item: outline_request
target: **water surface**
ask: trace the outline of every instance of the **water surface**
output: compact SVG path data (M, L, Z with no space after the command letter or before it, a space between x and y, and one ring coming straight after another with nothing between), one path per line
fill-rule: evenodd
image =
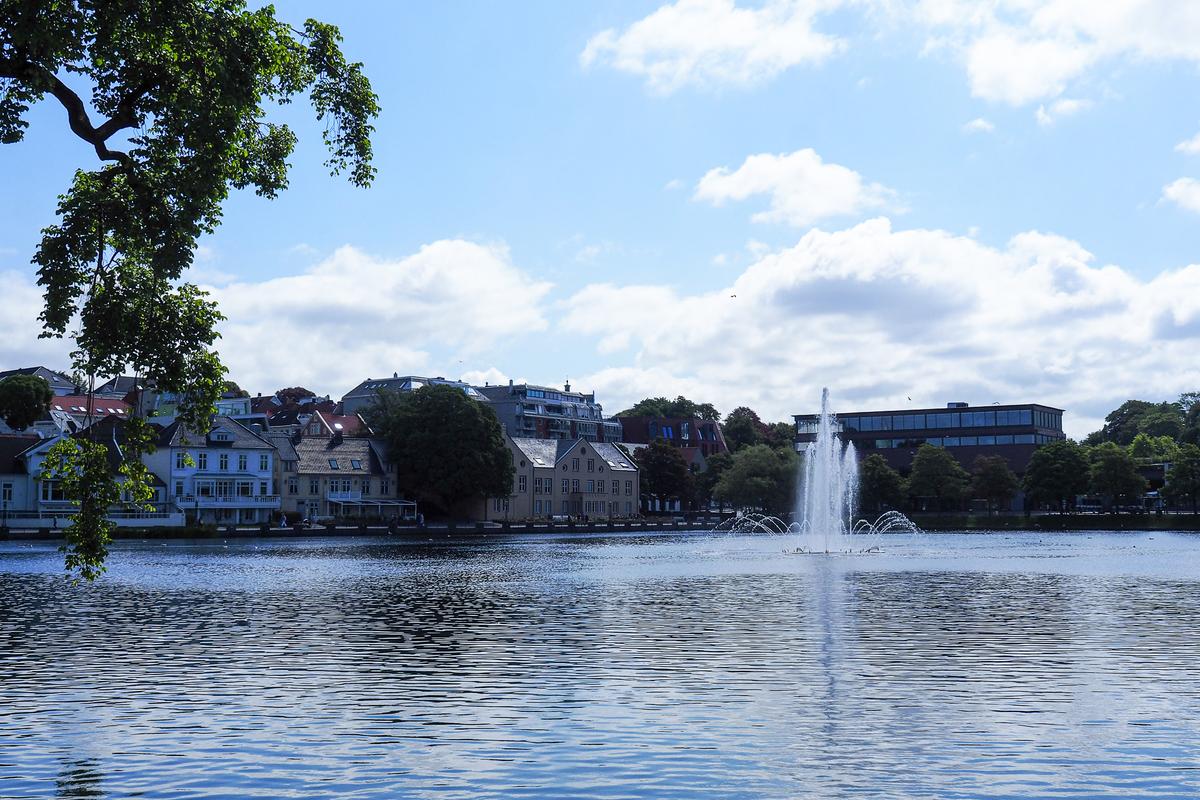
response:
M0 543L0 797L296 798L670 798L849 797L954 798L1102 797L1193 798L1200 796L1200 537L1157 534L999 534L885 538L880 555L785 556L786 539L706 536L524 536L443 540L329 539L119 543L104 579L74 588L60 576L62 557L46 544Z

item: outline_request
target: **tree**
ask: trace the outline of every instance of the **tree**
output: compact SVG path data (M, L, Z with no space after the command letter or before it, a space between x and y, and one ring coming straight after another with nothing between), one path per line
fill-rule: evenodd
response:
M1109 505L1122 499L1129 501L1139 499L1147 484L1145 478L1138 473L1136 463L1127 450L1111 442L1106 442L1091 448L1089 455L1090 466L1089 471L1090 491L1105 498Z
M918 449L913 461L908 482L908 491L911 496L932 499L935 510L946 510L961 503L969 482L969 476L953 456L943 448L923 443Z
M619 412L616 417L646 416L653 417L684 418L698 418L709 421L720 421L720 415L712 405L708 403L698 404L682 396L678 396L673 402L662 396L642 400L629 409Z
M26 429L48 412L54 395L47 381L39 376L33 375L14 375L0 381L0 417L12 428L19 431Z
M1033 501L1055 506L1063 513L1076 496L1088 491L1088 463L1083 447L1070 440L1061 440L1044 445L1035 450L1027 467L1023 481L1023 487Z
M722 431L726 442L731 451L735 452L743 448L757 445L763 442L765 427L756 413L748 407L738 407L729 414L722 425Z
M1137 433L1129 447L1129 454L1138 461L1157 463L1174 461L1178 454L1178 444L1169 436L1151 436L1145 433Z
M1183 428L1178 441L1200 445L1200 401L1196 400L1200 397L1200 393L1193 392L1182 395L1179 402L1185 413Z
M1186 444L1180 447L1178 457L1170 466L1163 492L1174 504L1190 503L1193 515L1197 513L1200 499L1200 446L1193 444Z
M222 396L226 398L249 398L249 392L243 389L235 382L230 380L223 381L223 389Z
M715 485L714 492L716 497L740 509L755 509L764 513L781 515L791 510L794 504L799 458L792 449L774 449L762 444L742 448L732 456L732 461Z
M697 505L705 507L714 500L718 501L723 512L724 502L715 496L715 488L720 479L732 464L732 457L727 453L716 453L706 458L706 469L695 476L696 483Z
M763 434L764 443L773 448L785 447L786 448L792 448L795 440L795 429L794 425L786 422L777 422L766 425Z
M971 497L983 499L987 502L989 512L1009 505L1020 487L1017 476L1013 473L1005 459L1000 456L981 456L976 457L972 467Z
M456 388L444 385L429 385L407 393L382 393L379 401L364 415L386 444L390 460L395 465L398 487L409 496L447 512L465 500L508 496L512 493L513 475L512 459L500 423L491 408L468 397Z
M674 500L680 500L692 494L692 477L685 459L679 449L672 446L661 439L657 439L649 445L636 451L634 455L639 469L639 480L642 493L656 499L663 505Z
M287 186L288 159L298 139L287 125L268 122L268 110L306 92L319 120L324 121L331 173L348 172L352 183L365 187L372 180L370 125L380 108L360 65L344 59L337 28L311 19L299 31L277 18L271 6L249 12L244 0L180 0L164 3L141 0L38 2L0 0L0 143L13 144L24 139L28 107L48 95L64 107L70 131L95 151L98 168L78 171L57 205L58 222L46 228L33 259L44 294L42 337L62 337L78 322L73 369L90 378L132 372L159 389L183 397L178 413L191 430L206 431L223 387L224 368L212 348L221 315L206 293L182 279L202 235L216 230L229 191L250 188L271 199ZM72 496L77 505L76 538L103 537L102 517L90 517L103 504ZM127 464L138 463L153 439L145 430L134 430L122 454ZM69 484L81 490L100 491L94 481ZM82 95L63 79L88 85ZM100 553L102 548L87 546L80 553Z
M889 465L879 453L871 453L862 463L859 468L859 509L876 515L886 510L900 508L905 497L903 477Z
M1089 445L1112 442L1122 446L1129 446L1138 433L1144 433L1150 436L1168 436L1176 440L1185 428L1185 411L1183 402L1168 402L1156 403L1140 400L1129 400L1107 415L1102 429L1089 435L1086 440Z
M316 393L303 387L289 387L275 391L275 395L285 406L296 404L305 399L317 397Z

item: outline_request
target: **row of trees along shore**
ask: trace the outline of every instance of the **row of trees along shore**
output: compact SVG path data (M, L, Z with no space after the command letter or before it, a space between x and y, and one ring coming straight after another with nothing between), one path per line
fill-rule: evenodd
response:
M1036 450L1022 479L1017 476L1001 456L979 456L967 471L946 449L925 445L918 449L908 475L901 475L878 454L869 454L860 465L859 512L870 515L892 509L908 511L959 511L972 500L981 501L989 511L1007 509L1019 491L1025 490L1031 506L1070 511L1077 496L1095 496L1106 510L1137 503L1148 486L1138 467L1154 463L1169 463L1163 494L1172 504L1198 510L1200 490L1200 393L1190 392L1173 402L1126 401L1106 417L1104 426L1080 443L1069 440L1045 445ZM694 417L719 422L730 453L707 457L707 471L692 475L680 451L659 440L638 454L643 493L660 501L679 500L692 509L707 508L710 503L778 515L792 510L800 460L793 447L793 426L786 422L764 423L751 408L739 407L723 419L711 404L659 397L647 398L617 416Z

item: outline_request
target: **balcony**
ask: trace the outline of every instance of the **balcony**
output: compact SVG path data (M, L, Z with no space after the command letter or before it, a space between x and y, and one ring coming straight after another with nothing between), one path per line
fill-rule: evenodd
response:
M276 509L280 508L280 495L182 495L173 498L177 507L184 510L222 508L249 508Z
M328 491L325 498L329 501L347 502L345 501L361 501L363 496L361 491Z

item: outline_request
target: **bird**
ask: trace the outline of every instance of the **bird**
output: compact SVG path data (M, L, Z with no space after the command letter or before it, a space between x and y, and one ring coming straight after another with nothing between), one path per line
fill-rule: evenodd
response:
M731 293L730 298L736 298L737 296L736 294L732 294Z
M907 400L911 402L912 400L913 399L909 396L907 396Z

